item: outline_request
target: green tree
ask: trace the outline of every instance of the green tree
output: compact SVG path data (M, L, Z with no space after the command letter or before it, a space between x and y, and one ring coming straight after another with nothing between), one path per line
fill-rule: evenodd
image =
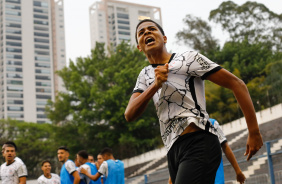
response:
M57 148L56 142L54 139L56 128L55 126L48 124L40 124L32 123L20 122L13 120L1 120L1 125L3 125L2 129L4 133L1 136L1 145L8 141L14 141L18 147L17 155L23 160L27 167L29 178L35 178L39 177L42 173L40 168L40 164L42 161L47 159L53 162L55 167L57 160L56 154Z
M249 1L240 6L235 3L231 1L225 1L216 9L211 11L210 14L209 19L217 23L221 24L222 28L230 34L230 38L234 41L242 41L246 39L251 43L257 42L270 43L274 50L281 51L282 47L281 43L282 41L282 14L279 15L269 10L265 5L255 2L251 2Z
M219 49L219 47L218 40L212 36L212 30L210 25L205 21L199 18L188 14L183 20L185 27L182 31L177 32L176 37L178 41L183 42L191 47L196 50L199 51L205 55L212 55L215 51Z
M125 43L118 45L115 51L110 51L108 56L104 49L104 45L97 43L96 47L92 52L91 57L82 58L78 58L76 63L70 62L69 67L57 72L62 77L68 93L60 93L54 102L49 101L47 108L48 116L55 124L61 123L67 125L76 125L70 128L69 133L74 132L75 136L80 136L78 142L74 142L71 146L76 150L80 148L77 144L82 144L87 148L91 143L93 147L92 151L96 151L106 146L112 147L119 158L123 158L139 154L152 149L161 144L159 133L159 128L155 110L151 103L148 109L139 119L132 123L127 123L124 117L124 112L133 90L138 75L144 66L149 64L144 55L137 50ZM60 135L69 136L62 131Z

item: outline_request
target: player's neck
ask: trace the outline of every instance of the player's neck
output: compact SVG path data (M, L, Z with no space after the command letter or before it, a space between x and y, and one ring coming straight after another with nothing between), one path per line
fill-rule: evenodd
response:
M6 160L6 162L7 164L5 165L10 165L11 164L16 160L12 159L14 160Z
M51 173L44 173L44 176L47 178L51 178Z
M150 64L163 64L168 63L171 56L171 54L167 52L166 47L165 49L165 46L163 50L159 52L147 53L146 56L148 59Z

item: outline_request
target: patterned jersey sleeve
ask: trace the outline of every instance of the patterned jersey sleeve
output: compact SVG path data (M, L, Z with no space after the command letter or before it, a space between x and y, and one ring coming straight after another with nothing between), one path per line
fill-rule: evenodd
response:
M144 92L148 87L147 86L145 80L145 69L141 69L143 70L140 72L136 82L136 84L134 88L133 93L139 92L140 93Z
M220 144L221 144L227 141L227 140L223 132L221 127L217 121L215 121L214 124L215 129L217 130L217 134Z
M65 167L69 174L71 174L75 171L76 171L75 165L74 162L73 162L69 160L65 163Z
M214 73L222 68L222 67L212 61L203 55L194 51L191 51L186 57L187 64L188 68L188 74L189 72L192 76L201 77L204 81L210 74Z
M108 165L106 161L104 161L101 165L98 171L99 173L107 177L108 173Z
M25 164L21 164L17 170L17 173L19 178L22 177L27 177L28 176L27 169Z

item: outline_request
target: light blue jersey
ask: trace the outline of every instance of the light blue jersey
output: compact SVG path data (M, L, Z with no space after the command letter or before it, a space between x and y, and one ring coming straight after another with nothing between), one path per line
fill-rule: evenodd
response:
M91 175L95 175L98 171L96 165L93 164L89 162L84 163L86 164L90 167L91 171ZM101 184L101 177L99 177L97 181L95 181L91 180L89 184Z
M125 183L124 176L124 164L123 162L119 160L114 160L110 159L108 160L103 162L98 172L104 175L106 179L103 179L104 183L105 184L123 184Z
M224 172L223 163L223 159L221 159L221 162L217 171L215 180L215 184L224 184ZM212 124L213 126L216 121L215 119L210 119L212 118L209 119Z
M73 184L74 178L72 175L72 173L76 171L74 162L71 160L67 160L63 165L61 169L60 176L61 180L61 184Z

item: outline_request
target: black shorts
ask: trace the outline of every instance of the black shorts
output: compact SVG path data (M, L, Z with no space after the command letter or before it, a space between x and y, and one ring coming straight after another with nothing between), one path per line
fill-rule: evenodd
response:
M215 179L216 172L219 166L221 159L222 155L221 151L221 147L217 136L213 134L203 130L199 131L185 134L179 137L177 141L173 145L169 151L167 155L168 161L168 165L171 178L173 184L213 184Z

